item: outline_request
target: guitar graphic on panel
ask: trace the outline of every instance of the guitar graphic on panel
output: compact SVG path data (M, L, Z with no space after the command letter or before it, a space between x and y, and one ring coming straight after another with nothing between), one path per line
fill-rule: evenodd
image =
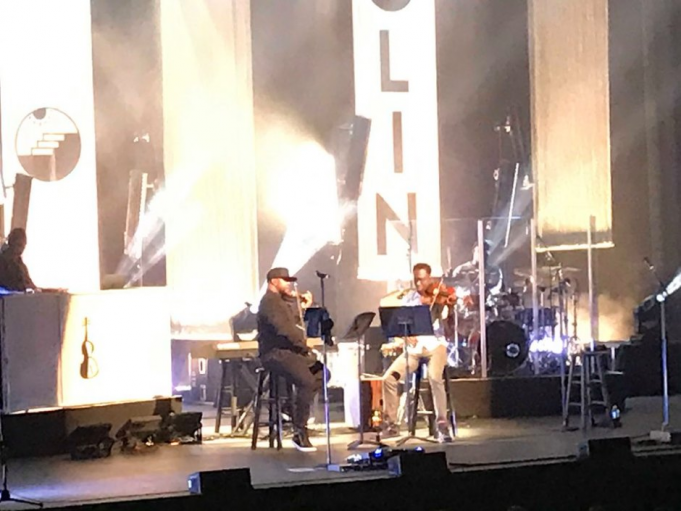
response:
M85 334L84 339L81 345L81 352L83 356L83 359L80 365L80 376L84 379L91 379L96 377L99 373L99 367L97 361L93 356L95 349L95 345L88 339L88 326L89 324L87 316L84 320L84 326Z

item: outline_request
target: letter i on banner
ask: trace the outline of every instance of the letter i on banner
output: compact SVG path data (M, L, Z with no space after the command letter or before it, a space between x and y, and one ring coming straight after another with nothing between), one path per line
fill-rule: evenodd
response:
M428 262L436 272L441 271L441 254L436 53L434 0L353 0L353 26L356 114L372 119L372 130L368 146L362 193L358 203L359 278L380 281L390 280L410 274L410 263L421 261Z
M99 289L99 249L95 149L92 44L90 0L23 0L0 2L0 103L2 107L2 151L5 211L9 226L26 228L28 237L25 259L36 285L86 291Z

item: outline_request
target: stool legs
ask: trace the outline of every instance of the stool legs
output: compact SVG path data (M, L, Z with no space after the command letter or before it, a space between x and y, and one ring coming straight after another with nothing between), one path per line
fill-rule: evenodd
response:
M421 400L421 386L423 379L422 372L424 367L420 367L413 373L414 379L414 383L412 387L413 396L406 396L406 398L411 399L413 404L411 408L412 417L409 426L409 433L415 436L416 425L418 414L418 407ZM448 368L444 367L444 387L448 410L448 422L452 429L452 433L456 436L457 430L454 401L449 384L449 375ZM436 409L428 414L429 433L434 436L437 432ZM433 397L433 406L435 406ZM432 386L431 388L431 396L432 394Z
M215 426L215 433L219 435L221 424L223 405L224 394L227 381L228 366L226 360L220 360L221 372L220 387L217 394L217 412Z
M258 378L258 384L255 398L254 411L254 416L252 436L251 449L255 450L257 446L260 416L262 407L262 398L265 385L265 381L267 377L267 373L264 371L260 371Z
M282 436L283 424L281 410L280 387L280 379L278 376L270 374L270 388L269 411L269 447L273 449L276 439L276 447L278 451L282 448Z
M415 435L417 418L418 418L418 410L420 395L420 391L422 376L422 369L420 365L417 370L414 374L414 383L410 390L413 391L413 396L407 396L407 399L411 399L413 403L410 410L412 415L410 419L408 424L409 428L409 432L411 435Z
M457 436L457 432L456 415L454 402L453 395L450 388L450 373L449 368L450 367L446 366L444 372L445 389L447 400L448 406L449 404L448 416L453 436L455 437Z
M281 384L277 375L263 370L259 374L257 391L255 399L254 408L253 430L252 434L251 449L255 450L257 446L259 432L261 423L260 418L262 411L263 400L265 400L268 408L268 417L267 421L268 431L268 439L269 447L274 448L276 444L277 451L282 448L283 429ZM267 397L263 396L267 393Z
M570 406L578 406L580 410L581 428L584 432L590 426L596 426L596 421L593 409L596 407L603 408L608 423L612 426L612 420L610 416L610 411L612 405L602 364L601 357L608 355L607 352L598 352L584 351L581 355L581 365L579 369L575 369L577 354L570 355L570 365L563 409L563 428L569 429ZM572 389L579 385L579 404L572 402ZM600 400L598 395L600 390Z

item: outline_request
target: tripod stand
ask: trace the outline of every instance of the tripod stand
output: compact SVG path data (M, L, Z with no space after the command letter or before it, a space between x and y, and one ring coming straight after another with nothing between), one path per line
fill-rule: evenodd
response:
M412 440L418 440L422 442L435 442L431 438L417 437L415 433L414 415L412 411L412 406L418 406L418 396L419 389L414 389L415 403L411 403L411 378L409 354L408 337L419 336L434 336L430 307L423 305L422 306L392 307L379 308L379 313L383 330L386 337L404 337L405 381L406 407L408 430L408 436L397 441L395 446L401 446Z
M379 446L384 445L379 441L364 440L364 430L363 397L361 376L363 371L363 364L365 349L364 336L375 316L375 312L366 312L356 316L349 330L343 338L347 340L352 339L357 339L357 374L359 389L358 395L359 405L359 439L348 444L348 449L353 450L366 445L375 446Z

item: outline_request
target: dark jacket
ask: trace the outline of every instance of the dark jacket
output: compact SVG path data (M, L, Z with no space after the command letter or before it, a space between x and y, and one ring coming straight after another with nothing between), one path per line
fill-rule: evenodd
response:
M14 291L25 291L28 289L35 289L36 287L30 276L27 268L23 261L22 257L14 252L11 247L5 246L0 254L0 287Z
M301 327L295 301L288 299L277 293L268 290L261 300L257 316L259 351L261 357L276 349L288 350L298 353L305 353L309 351L306 344L305 333Z

